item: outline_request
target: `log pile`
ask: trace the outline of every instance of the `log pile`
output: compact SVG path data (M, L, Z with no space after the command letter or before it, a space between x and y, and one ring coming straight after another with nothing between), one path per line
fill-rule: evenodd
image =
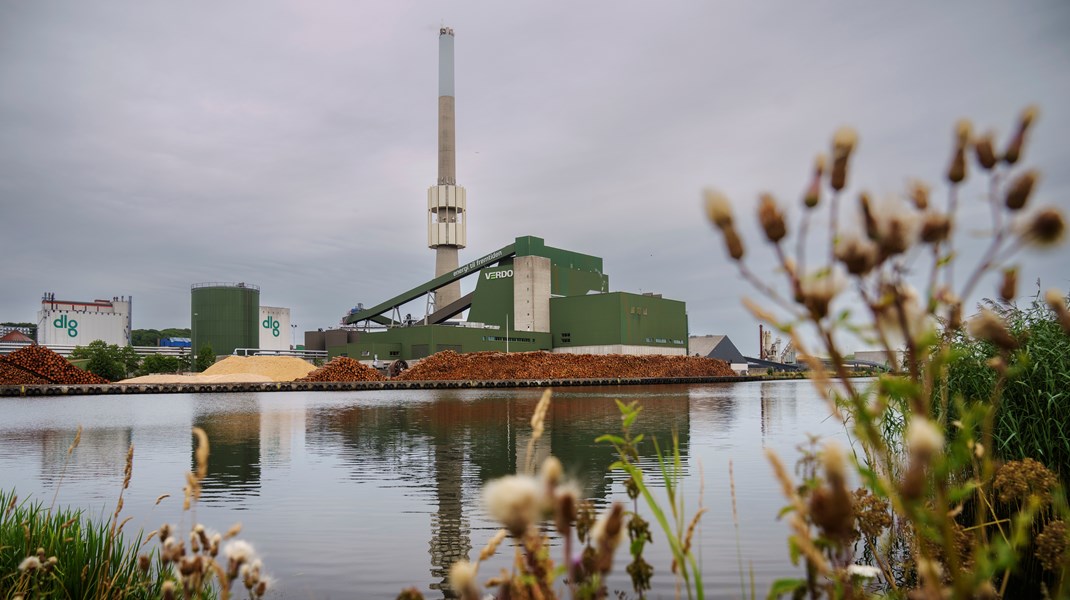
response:
M109 381L92 373L77 368L66 359L47 348L39 345L29 345L1 358L0 362L6 363L4 369L0 373L0 384L9 385L28 384L28 381L9 381L6 377L18 378L14 371L21 371L42 380L36 383L50 383L68 385L80 385L107 384Z
M376 370L348 357L336 357L323 366L311 372L306 376L295 381L305 382L349 382L372 381L380 381L385 378Z
M486 352L459 354L452 351L443 351L428 357L394 379L401 380L506 380L551 379L630 378L662 378L730 376L736 375L725 361L701 357L654 355L639 356L629 355L600 355L535 352L514 353Z

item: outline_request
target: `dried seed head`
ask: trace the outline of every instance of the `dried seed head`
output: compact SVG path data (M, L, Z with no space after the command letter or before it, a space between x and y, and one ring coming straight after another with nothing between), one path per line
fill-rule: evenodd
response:
M947 215L935 212L928 212L923 217L920 235L920 239L925 243L930 244L938 243L947 240L951 232L951 220Z
M732 259L737 261L741 260L744 255L744 248L741 239L733 226L729 226L723 230L726 247L729 255Z
M1013 165L1018 161L1029 129L1038 114L1038 109L1034 106L1029 106L1020 113L1018 126L1008 145L1003 156L1003 160L1008 164Z
M786 236L786 226L784 216L777 205L776 201L771 194L765 193L760 195L758 213L758 218L768 240L773 243L777 243Z
M19 572L32 572L41 568L41 560L36 556L28 556L19 563L18 568Z
M928 418L918 415L913 415L910 419L907 431L907 446L911 456L926 460L939 452L943 450L945 440L943 432Z
M1066 334L1070 335L1070 311L1068 311L1064 297L1060 291L1053 288L1046 291L1045 296L1045 301L1051 309L1056 315L1059 321L1061 326Z
M1038 178L1039 174L1036 170L1028 170L1017 177L1012 181L1007 189L1005 203L1008 209L1015 211L1022 209L1027 202Z
M510 475L491 481L485 487L483 493L484 502L491 517L507 528L514 537L520 537L536 521L541 503L540 491L541 487L533 477L521 475Z
M834 133L832 157L833 162L830 177L830 185L834 190L839 191L845 188L850 155L857 143L857 133L852 127L842 127Z
M929 205L930 187L925 183L919 180L911 180L908 184L908 194L917 209L923 211L927 210Z
M164 600L174 600L175 596L175 582L172 580L165 580L161 587L162 596Z
M479 598L479 594L476 579L478 571L478 565L471 563L466 560L460 560L452 565L449 572L449 583L452 590L457 593L459 597L466 600L475 598Z
M966 169L965 148L960 146L954 150L953 155L947 173L948 180L953 184L961 183L966 178Z
M873 202L868 192L862 191L859 196L860 208L862 215L866 232L868 238L875 241L879 240L879 232L873 209Z
M972 128L972 124L970 120L966 119L961 119L956 122L955 131L956 141L957 145L964 147L967 145L971 136Z
M911 247L917 239L919 231L919 214L907 208L901 198L895 196L885 197L878 203L874 203L869 200L868 195L863 195L863 212L868 236L876 242L881 252L881 259L903 253Z
M611 570L613 554L623 538L624 528L623 520L624 514L624 505L617 502L612 505L611 509L602 515L592 528L591 535L598 557L596 564L602 573L607 573Z
M479 562L482 562L494 555L498 547L508 534L508 531L504 529L499 529L495 534L488 542L485 547L480 551Z
M563 485L556 490L554 500L554 521L556 530L563 536L568 535L572 524L576 521L579 501L579 492L574 485Z
M723 193L715 190L707 189L704 192L706 210L709 221L718 228L723 230L731 226L733 222L731 203Z
M808 208L815 208L820 203L821 193L821 180L825 172L827 159L824 154L819 154L815 160L813 176L804 196L804 205Z
M809 310L814 318L822 319L828 315L830 304L846 285L846 280L842 272L838 269L820 271L813 275L803 278L800 283L800 293L802 297L802 302Z
M843 239L835 248L836 258L843 263L849 273L858 276L863 276L870 272L878 263L879 253L877 246L869 240L862 239L856 236L850 236Z
M977 138L974 142L974 147L978 162L985 170L991 170L997 162L994 149L993 133L990 131Z
M560 460L553 456L549 456L542 464L540 468L540 475L549 494L557 487L561 480L563 475L563 468Z
M1058 244L1062 239L1065 232L1065 220L1059 209L1052 207L1047 207L1035 213L1028 222L1023 236L1025 240L1037 246L1046 247Z
M834 487L846 485L846 465L843 447L837 442L830 440L825 443L821 456L827 479L830 485Z
M149 556L145 554L138 555L138 567L142 574L147 574L151 566L151 560Z
M987 341L1004 350L1015 350L1018 346L1018 342L1011 334L1000 317L988 309L983 309L978 316L970 320L968 324L968 331L973 337Z
M1000 287L999 295L1002 300L1006 302L1012 301L1016 296L1017 279L1018 272L1017 268L1008 268L1003 271L1003 278Z

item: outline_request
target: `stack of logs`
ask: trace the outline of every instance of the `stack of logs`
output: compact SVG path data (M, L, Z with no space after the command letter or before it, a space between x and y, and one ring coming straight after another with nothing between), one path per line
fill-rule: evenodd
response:
M80 369L71 364L68 360L43 346L31 345L0 358L0 385L23 385L46 384L81 385L106 384L110 381L91 373Z
M460 354L450 351L443 351L426 358L396 378L400 380L511 380L546 379L715 377L735 375L727 362L710 358L682 356L652 355L641 356L627 355L600 355L535 352L514 353L484 352Z
M380 381L385 378L376 370L348 357L336 357L323 366L311 372L306 377L295 380L303 382L347 382Z

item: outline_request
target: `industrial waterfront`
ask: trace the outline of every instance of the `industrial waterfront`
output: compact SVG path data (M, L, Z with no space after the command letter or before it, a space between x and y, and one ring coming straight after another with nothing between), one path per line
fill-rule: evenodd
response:
M91 516L110 515L121 487L127 446L134 444L133 480L125 498L124 514L134 517L126 530L149 532L165 522L188 524L191 514L182 512L182 487L193 460L190 427L202 427L212 440L208 475L194 519L221 531L241 521L244 537L257 547L284 598L392 597L403 587L414 584L435 598L451 562L477 553L496 529L479 502L484 482L518 470L530 435L530 417L541 391L531 388L156 395L24 398L0 398L0 482L47 504L59 488L57 504L83 508ZM686 472L684 484L688 514L697 511L700 493L707 508L696 543L709 597L739 597L741 581L729 481L729 460L734 466L743 575L748 587L751 568L758 590L765 590L773 579L794 573L785 543L786 525L775 518L784 503L762 453L769 447L792 463L807 434L844 438L843 426L828 417L827 406L808 380L703 384L561 388L555 391L546 432L536 452L541 458L550 452L562 460L566 471L598 505L626 499L619 474L605 472L614 457L610 447L593 443L598 434L617 432L621 423L614 399L639 401L645 407L634 430L667 445L676 431ZM647 559L655 566L654 597L672 597L673 582L666 545L657 531ZM652 444L646 444L639 462L657 487ZM489 577L508 564L511 551L503 551L480 571ZM622 549L611 589L629 590L622 566L628 557ZM79 425L84 427L81 442L66 465L67 450Z

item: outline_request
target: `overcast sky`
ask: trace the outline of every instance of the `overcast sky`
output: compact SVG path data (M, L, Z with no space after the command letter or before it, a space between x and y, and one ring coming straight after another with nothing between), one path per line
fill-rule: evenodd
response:
M426 247L426 188L436 181L437 31L442 23L456 29L458 181L468 189L469 247L461 252L462 264L528 234L553 246L601 256L613 291L656 292L687 303L692 334L727 333L745 354L757 353L757 324L739 304L747 290L702 214L701 189L717 186L738 202L757 272L772 273L751 217L757 193L770 190L796 215L812 162L840 124L854 125L861 135L848 197L865 188L880 196L899 192L909 176L939 184L947 164L955 119L967 117L1005 141L1020 109L1033 102L1043 110L1023 161L1044 173L1035 203L1070 207L1070 5L1066 2L623 2L64 2L11 0L0 3L0 215L3 255L0 282L0 321L34 321L43 291L74 301L132 295L134 328L188 327L191 283L239 280L260 285L262 305L289 307L299 330L332 327L356 303L375 304L433 277L434 252ZM1026 255L1021 288L1070 287L1070 252ZM984 187L976 181L963 200L974 215Z

